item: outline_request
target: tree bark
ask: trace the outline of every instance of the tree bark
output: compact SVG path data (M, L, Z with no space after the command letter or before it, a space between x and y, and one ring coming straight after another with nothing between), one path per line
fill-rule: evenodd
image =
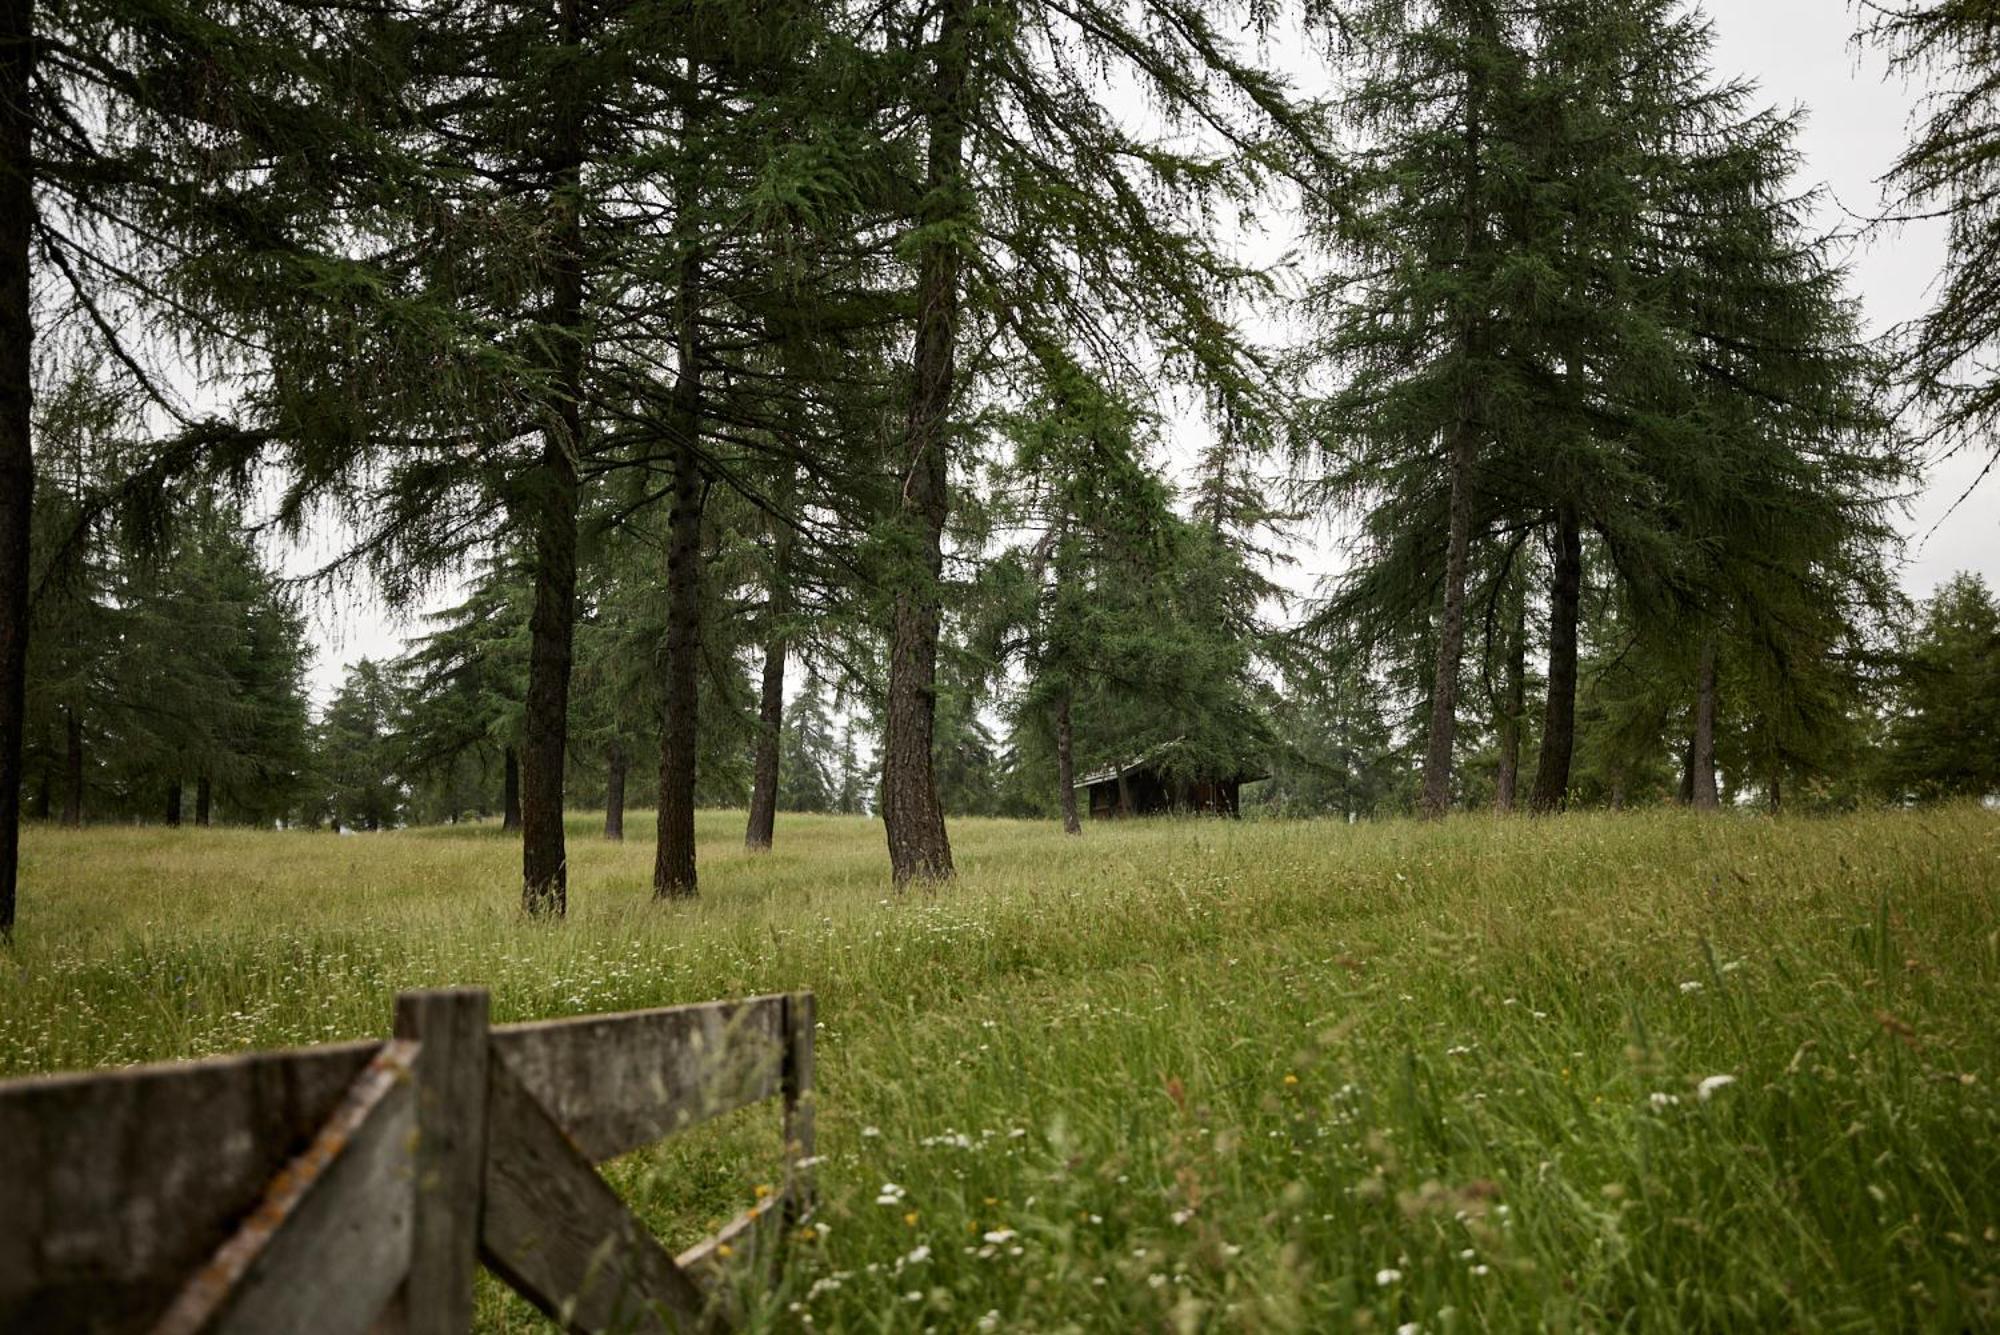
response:
M31 85L35 57L33 0L5 0L0 5L0 941L11 941L16 909L20 801L26 708L25 685L29 624L29 573L33 483L30 248L34 212Z
M1781 777L1775 771L1770 777L1768 787L1768 809L1771 814L1776 815L1781 811L1783 802Z
M503 754L503 794L502 809L504 830L519 830L522 824L519 754L515 747L507 746Z
M1463 647L1465 584L1470 534L1470 425L1462 415L1455 433L1450 469L1449 528L1444 596L1433 681L1430 724L1420 803L1420 815L1429 820L1442 819L1449 807L1458 689Z
M1694 795L1694 744L1691 733L1682 750L1683 763L1677 801L1682 806L1692 806Z
M1463 651L1465 586L1471 526L1471 496L1475 422L1478 408L1474 360L1478 344L1477 319L1468 299L1457 336L1461 378L1450 442L1447 550L1444 595L1433 680L1429 732L1419 806L1422 818L1441 820L1449 808L1459 682ZM1463 258L1469 271L1480 251L1483 225L1480 152L1483 77L1475 66L1466 96Z
M1509 637L1503 694L1503 711L1499 726L1499 758L1496 785L1495 810L1502 814L1512 813L1516 805L1521 749L1521 726L1525 710L1526 600L1523 596L1516 605Z
M773 524L772 572L767 597L768 622L760 688L759 719L754 755L752 792L745 840L746 848L753 852L768 850L773 843L780 773L780 750L784 707L783 690L789 645L783 629L789 610L790 559L793 533L782 515ZM792 482L788 477L782 503L789 509Z
M695 201L691 184L683 181L677 190L676 226L681 248L675 303L677 366L670 416L673 495L669 521L667 576L668 608L664 660L665 673L658 796L656 857L653 880L655 898L692 897L698 892L694 817L697 774L703 482L698 444L703 407L698 324L700 270L689 218ZM684 112L683 138L688 140L694 104L692 98ZM688 78L691 85L696 71L691 59Z
M604 833L607 840L623 842L625 795L629 759L621 743L613 742L607 750L607 775L605 825Z
M1551 588L1548 682L1542 742L1531 809L1539 814L1559 811L1566 805L1574 743L1574 718L1578 663L1578 627L1582 566L1580 525L1576 507L1568 502L1559 509L1555 558Z
M1063 825L1066 834L1079 836L1082 832L1076 800L1072 716L1072 694L1066 687L1058 697L1056 719L1058 777Z
M952 855L937 787L933 757L943 533L948 512L949 414L955 378L955 346L960 296L960 256L954 239L937 235L920 246L913 391L907 416L900 505L903 565L894 598L883 753L883 814L894 882L941 882L953 876ZM971 0L946 0L934 58L934 82L927 114L928 152L923 224L938 229L964 216L963 150Z
M207 828L211 826L212 801L212 782L209 776L205 774L197 778L195 809L195 822L198 827Z
M753 784L745 842L751 852L768 851L773 843L779 777L781 732L783 717L783 693L787 648L785 637L775 633L766 642L761 681L758 730L756 739L753 769Z
M521 812L524 911L533 916L566 914L566 852L563 820L569 688L573 660L579 460L583 449L583 387L582 122L574 80L559 81L553 137L550 344L555 389L539 464L527 482L527 505L534 552L534 602L530 617L531 646L521 759ZM557 0L559 41L574 52L583 40L579 0Z
M1716 643L1713 635L1704 637L1701 645L1697 684L1697 695L1692 746L1692 805L1698 810L1719 810L1714 757L1716 710Z
M80 711L71 707L65 709L65 764L66 784L62 824L72 828L80 828L83 808L84 769L85 765L83 732Z
M164 814L166 826L177 827L182 823L182 810L184 801L183 784L178 778L170 782L167 789Z

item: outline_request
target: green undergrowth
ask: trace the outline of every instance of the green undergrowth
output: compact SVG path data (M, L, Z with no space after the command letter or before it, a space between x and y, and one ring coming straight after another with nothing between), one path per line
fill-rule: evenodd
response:
M486 827L355 836L145 829L28 832L19 943L0 958L0 1073L17 1074L383 1034L399 988L482 983L501 1021L811 987L819 1002L819 1207L787 1243L777 1289L751 1293L753 1325L799 1330L1987 1329L2000 1310L2000 814L1962 808L1809 821L1662 813L1363 825L1163 821L1092 827L1080 841L1039 825L969 820L953 826L962 877L937 895L890 893L880 825L855 818L785 817L774 854L743 854L740 815L702 814L703 898L689 906L651 903L647 844L609 845L572 820L570 919L554 926L519 917L514 844ZM775 1112L765 1107L621 1160L608 1173L670 1247L692 1242L780 1177ZM490 1286L481 1319L491 1329L533 1329L537 1318Z

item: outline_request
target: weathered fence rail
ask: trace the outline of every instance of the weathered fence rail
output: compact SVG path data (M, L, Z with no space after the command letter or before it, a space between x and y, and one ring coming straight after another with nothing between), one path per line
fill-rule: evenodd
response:
M809 1204L812 1147L813 999L809 992L490 1028L487 993L464 988L399 996L393 1039L0 1083L0 1332L402 1332L437 1335L470 1329L475 1271L482 1262L569 1331L682 1331L728 1324L728 1292L717 1261L733 1252L751 1256ZM784 1101L783 1185L703 1244L671 1257L596 1171L596 1164L731 1111L776 1096Z

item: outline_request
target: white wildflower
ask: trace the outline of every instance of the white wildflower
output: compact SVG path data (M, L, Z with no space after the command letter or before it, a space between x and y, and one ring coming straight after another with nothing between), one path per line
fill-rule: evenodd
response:
M1679 1103L1678 1096L1668 1093L1656 1091L1649 1096L1649 1101L1654 1110L1663 1110Z
M1385 1268L1377 1271L1375 1278L1378 1287L1388 1287L1401 1281L1403 1274L1399 1269L1391 1268Z
M932 1253L929 1245L925 1244L916 1247L903 1258L903 1264L908 1265L921 1264L929 1260Z
M1720 1074L1704 1078L1699 1083L1697 1091L1700 1100L1706 1101L1717 1091L1736 1082L1737 1077L1730 1074Z
M1013 1241L1017 1235L1014 1230L1006 1228L988 1231L983 1234L983 1240L989 1244L1000 1245Z
M1692 994L1702 990L1703 984L1697 980L1686 980L1679 985L1680 992L1684 994Z

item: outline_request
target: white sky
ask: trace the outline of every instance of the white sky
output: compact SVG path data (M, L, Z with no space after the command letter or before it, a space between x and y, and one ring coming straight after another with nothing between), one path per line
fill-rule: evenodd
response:
M1921 91L1887 76L1881 56L1852 44L1856 17L1847 0L1706 0L1716 28L1715 68L1718 75L1751 77L1767 104L1804 109L1802 186L1820 183L1830 187L1822 227L1850 231L1884 210L1878 182L1905 141ZM1931 469L1902 526L1909 543L1902 585L1912 597L1926 597L1939 582L1958 570L1976 570L2000 588L2000 475L1953 509L1984 463L1983 451L1940 462ZM1925 310L1942 253L1942 225L1932 222L1875 231L1851 253L1851 275L1873 335ZM361 590L319 602L312 610L311 629L319 651L311 682L316 700L329 699L347 665L363 657L387 657L399 652L410 621ZM1302 590L1331 572L1332 557L1319 542L1303 545L1285 582ZM315 567L332 553L329 543L291 555L286 567L294 572Z

